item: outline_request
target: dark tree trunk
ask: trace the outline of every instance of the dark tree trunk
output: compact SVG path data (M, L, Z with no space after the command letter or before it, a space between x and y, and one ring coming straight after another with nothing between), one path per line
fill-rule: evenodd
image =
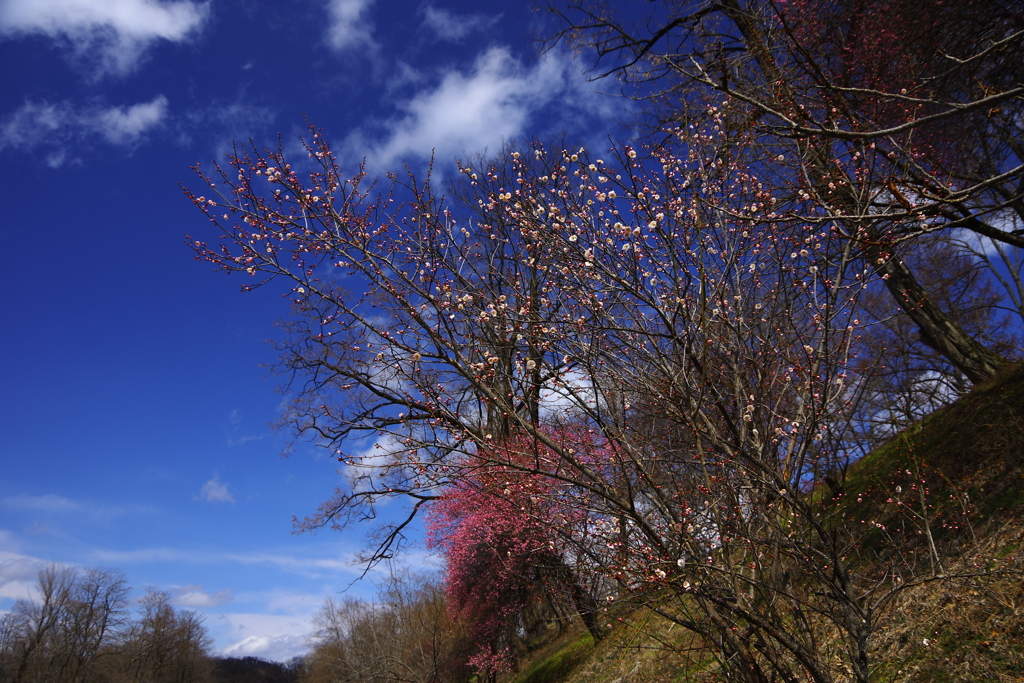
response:
M919 328L922 342L941 354L973 383L977 384L991 378L1007 361L974 339L953 319L941 310L928 295L903 261L895 256L890 256L879 267L887 288L896 301Z

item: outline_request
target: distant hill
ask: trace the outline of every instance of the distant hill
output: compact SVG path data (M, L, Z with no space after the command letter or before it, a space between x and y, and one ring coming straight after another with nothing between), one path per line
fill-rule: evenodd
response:
M214 658L213 663L212 680L216 683L294 683L299 679L297 670L279 662L268 661L254 657L242 658Z

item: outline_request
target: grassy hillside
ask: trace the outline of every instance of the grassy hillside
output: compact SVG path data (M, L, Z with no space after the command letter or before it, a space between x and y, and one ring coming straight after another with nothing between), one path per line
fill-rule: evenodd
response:
M874 681L1024 681L1024 563L1017 559L1024 540L1024 365L1017 364L948 407L929 416L849 468L840 494L852 501L847 514L876 521L877 532L866 535L865 562L890 558L887 531L915 516L924 532L913 552L936 564L938 576L958 574L957 578L925 581L898 594L879 619L872 655ZM608 637L596 646L585 632L572 633L535 651L524 660L513 683L652 683L656 681L723 681L708 650L682 629L643 607L621 613Z

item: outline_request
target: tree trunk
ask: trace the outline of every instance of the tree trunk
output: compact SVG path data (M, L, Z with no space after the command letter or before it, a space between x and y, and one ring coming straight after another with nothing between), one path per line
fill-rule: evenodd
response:
M596 643L600 642L605 635L598 618L598 606L593 596L579 582L574 576L569 576L568 580L573 600L576 605L577 610L587 629Z
M977 384L991 378L1007 361L975 340L953 319L941 310L928 295L903 261L896 256L890 256L878 267L887 288L902 308L920 329L921 341L941 354L973 383Z

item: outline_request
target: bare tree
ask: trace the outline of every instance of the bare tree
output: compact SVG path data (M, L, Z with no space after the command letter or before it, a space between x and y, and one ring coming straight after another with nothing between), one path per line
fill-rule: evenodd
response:
M303 679L309 683L332 682L383 682L438 683L467 680L471 671L464 665L469 646L464 629L448 612L443 586L430 579L404 575L391 578L372 603L348 598L340 602L328 599L316 618L312 652L305 663L306 670Z
M75 575L72 569L49 565L40 572L38 583L40 598L39 602L23 600L16 603L10 615L4 621L6 636L4 640L9 653L6 658L10 662L11 680L15 683L38 680L49 675L50 662L56 653L55 645L59 640L72 597Z
M141 683L201 683L210 679L211 663L208 655L212 642L202 622L202 617L195 612L177 610L170 604L168 593L150 589L141 600L141 613L139 619L131 623L120 637L117 680Z
M74 682L84 681L94 675L97 661L111 644L123 621L128 590L122 573L104 569L88 569L81 571L71 568L51 565L40 571L38 583L39 600L20 600L3 622L2 654L5 681L32 681L55 680Z

